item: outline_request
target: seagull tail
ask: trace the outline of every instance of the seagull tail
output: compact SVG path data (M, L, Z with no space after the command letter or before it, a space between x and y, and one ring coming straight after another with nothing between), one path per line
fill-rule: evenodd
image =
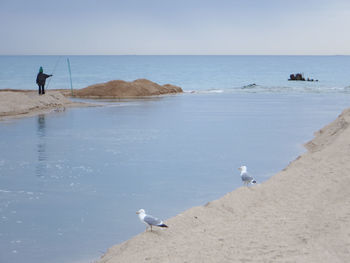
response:
M254 180L250 183L255 184L258 182L255 180Z
M157 226L162 227L168 228L168 226L164 224L162 224Z

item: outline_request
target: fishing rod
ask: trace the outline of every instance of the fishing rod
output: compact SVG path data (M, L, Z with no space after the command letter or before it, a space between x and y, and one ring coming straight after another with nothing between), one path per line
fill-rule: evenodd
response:
M71 92L72 97L73 95L73 88L72 81L71 70L70 61L68 57L67 59L68 68L69 72L70 80Z
M57 67L59 60L60 62L61 56L59 56L54 66L54 68L52 72L52 76L54 74ZM46 90L48 90L49 85L51 81L51 79L50 77L46 86Z

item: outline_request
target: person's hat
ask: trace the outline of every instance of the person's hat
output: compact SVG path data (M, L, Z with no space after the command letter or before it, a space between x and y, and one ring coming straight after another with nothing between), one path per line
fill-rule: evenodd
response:
M43 73L43 69L44 68L40 67L39 72L42 73Z

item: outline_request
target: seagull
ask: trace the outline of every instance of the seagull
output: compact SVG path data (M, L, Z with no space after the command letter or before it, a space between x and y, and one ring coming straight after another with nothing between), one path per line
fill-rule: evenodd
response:
M146 214L144 209L141 209L135 213L138 214L140 220L147 225L146 230L147 232L147 227L150 226L152 232L152 226L164 227L167 228L168 226L163 223L163 221L150 215L148 215Z
M242 166L238 168L241 172L240 174L241 176L242 182L243 180L244 185L248 186L250 184L256 184L256 180L250 175L247 172L247 168L246 166Z

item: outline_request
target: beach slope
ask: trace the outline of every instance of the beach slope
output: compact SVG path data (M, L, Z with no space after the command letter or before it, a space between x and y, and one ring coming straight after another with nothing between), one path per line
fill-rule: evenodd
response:
M226 195L220 199L199 207L192 208L166 221L168 229L157 229L152 232L145 232L123 243L110 248L98 262L102 263L123 262L267 262L350 262L350 127L350 110L345 110L336 120L316 133L314 139L306 144L307 152L299 157L283 170L264 183L249 188L242 187Z
M77 102L74 102L64 96L61 92L55 91L47 91L45 95L39 96L36 91L26 90L0 90L0 120L5 118L22 117L30 116L38 114L45 113L52 111L63 110L68 107L91 106L93 105L91 104Z

